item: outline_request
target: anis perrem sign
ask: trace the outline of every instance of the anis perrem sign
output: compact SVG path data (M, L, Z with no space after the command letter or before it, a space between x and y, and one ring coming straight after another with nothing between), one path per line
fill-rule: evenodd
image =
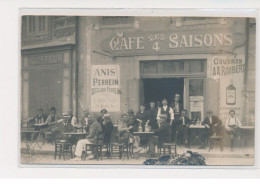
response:
M116 112L120 111L120 70L119 65L92 65L91 72L91 111L98 112L102 109L106 109L110 112Z
M141 31L131 32L123 33L125 32L117 33L109 39L104 40L101 46L102 50L108 52L114 56L148 55L171 54L206 53L212 53L231 52L234 47L242 44L245 39L243 35L237 33L233 33L229 30L223 30L213 32L212 30L208 31L203 30L197 31L187 31L160 32L145 32Z

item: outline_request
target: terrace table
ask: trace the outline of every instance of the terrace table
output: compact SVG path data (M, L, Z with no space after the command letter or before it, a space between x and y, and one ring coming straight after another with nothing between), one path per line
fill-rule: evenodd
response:
M41 146L38 142L37 138L33 138L37 135L35 134L39 134L39 131L35 131L34 129L22 129L21 132L21 147L22 145L22 140L24 136L25 138L25 145L26 151L28 151L30 155L33 153L35 154L36 153L35 149L37 149L34 147L38 146L41 151Z
M68 136L69 137L69 141L70 141L72 145L76 145L78 141L78 140L83 139L86 137L87 133L85 132L64 132L63 134L64 136Z
M151 152L150 149L150 144L152 141L152 137L154 134L154 132L133 132L134 137L135 136L138 136L144 138L148 139L147 140L147 143L149 147L148 152L150 153Z
M203 138L203 136L206 136L206 126L201 124L196 124L194 125L190 125L189 128L188 141L189 139L189 146L196 143L201 144L205 147L206 138ZM193 133L195 137L193 140L191 137Z
M245 147L248 146L248 141L254 142L249 144L254 145L255 133L255 127L253 126L242 126L241 128L240 126L241 132L241 142L243 142L242 145L243 146Z

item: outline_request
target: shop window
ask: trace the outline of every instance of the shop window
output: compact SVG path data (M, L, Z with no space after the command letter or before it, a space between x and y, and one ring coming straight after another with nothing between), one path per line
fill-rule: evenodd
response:
M189 79L189 100L190 116L193 122L201 122L201 121L204 117L204 79Z
M152 62L146 62L141 64L141 68L143 69L141 69L143 74L157 74L158 72L158 62L154 62L154 61Z
M189 62L189 72L192 73L203 73L205 71L204 68L204 61L198 60L200 61L193 61Z
M172 73L179 74L184 72L184 62L182 61L162 61L162 72L166 74Z
M190 96L203 96L204 92L203 94L204 90L204 86L203 79L190 79L189 84L189 92Z
M45 16L39 16L39 31L45 31L46 27L46 23Z
M34 33L36 30L36 26L35 28L36 22L35 16L30 16L29 19L28 23L29 27L29 33Z
M27 26L28 34L31 35L39 35L39 36L43 34L46 34L48 27L48 21L46 16L27 16Z

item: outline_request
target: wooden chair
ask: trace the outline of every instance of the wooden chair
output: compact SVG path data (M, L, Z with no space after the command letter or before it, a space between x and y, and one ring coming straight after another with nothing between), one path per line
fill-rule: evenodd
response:
M123 142L119 141L119 140L117 136L117 142L111 143L110 146L110 158L111 160L115 151L118 151L119 155L119 158L122 159L123 157L123 160L126 155L128 160L129 158L129 154L131 158L132 156L133 158L133 143L129 143L130 138L130 134L129 132L127 142Z
M210 151L213 147L215 145L219 146L222 153L223 149L223 129L225 128L221 127L219 131L220 132L217 132L208 138L209 149L209 153Z
M221 136L215 135L217 136L210 136L209 139L209 153L210 151L213 147L213 146L217 144L220 148L221 152L223 151L223 137Z
M64 161L66 156L70 156L70 158L73 158L72 149L72 144L67 140L59 138L56 138L55 141L55 151L54 158L56 161L56 158L58 155L60 160L61 156L63 156Z
M174 154L176 157L177 153L177 145L178 139L177 141L178 137L178 133L179 135L178 131L176 131L175 138L175 142L163 142L162 144L162 148L161 145L160 147L158 142L158 147L159 156L161 156L161 149L163 148L163 155L166 155L166 149L168 149L168 154L171 155L171 149L174 148Z
M97 158L98 161L100 157L102 161L102 156L103 142L104 136L103 138L103 134L104 133L100 132L97 137L97 140L95 144L86 144L85 147L85 153L83 157L83 159L86 159L87 153L89 151L94 153L96 158Z

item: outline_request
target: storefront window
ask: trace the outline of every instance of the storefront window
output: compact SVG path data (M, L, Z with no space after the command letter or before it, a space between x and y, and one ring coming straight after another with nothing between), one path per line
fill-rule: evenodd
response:
M204 116L204 79L190 79L189 82L189 102L190 112L190 116L193 122L195 122L200 123Z
M182 61L163 61L162 63L163 73L168 74L172 73L176 74L180 74L184 72L184 62Z
M204 95L203 91L204 93L204 86L203 79L190 79L189 82L189 95L192 96L202 96Z
M203 73L204 71L204 61L198 60L200 61L193 61L189 62L189 72L192 73Z
M142 63L141 68L143 69L141 69L143 74L158 74L158 62L152 61L154 62L148 62Z

